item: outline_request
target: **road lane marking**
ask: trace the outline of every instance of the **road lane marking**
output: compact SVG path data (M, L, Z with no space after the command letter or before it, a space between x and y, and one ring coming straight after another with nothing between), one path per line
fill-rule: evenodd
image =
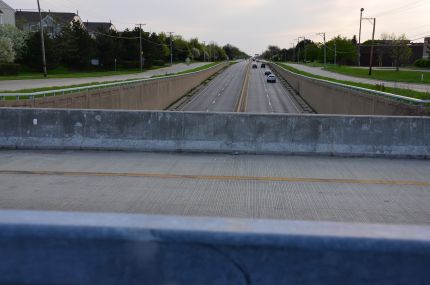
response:
M19 175L42 176L67 176L71 177L75 176L100 177L123 177L146 178L169 179L180 179L203 180L215 180L250 181L281 182L321 183L344 184L376 185L390 185L417 186L430 187L430 181L419 181L397 180L365 179L343 179L321 178L286 177L275 177L253 176L227 176L205 175L170 174L164 173L120 173L98 172L75 172L53 171L31 171L9 170L0 170L0 175Z

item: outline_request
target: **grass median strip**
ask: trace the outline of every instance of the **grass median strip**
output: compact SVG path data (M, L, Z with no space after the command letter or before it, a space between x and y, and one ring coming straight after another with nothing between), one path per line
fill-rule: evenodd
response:
M320 183L343 184L379 185L392 185L415 186L430 187L430 181L415 181L371 179L372 180L362 179L342 179L320 178L287 177L273 177L251 176L224 176L202 175L171 174L165 173L120 173L98 172L74 172L52 171L29 171L7 170L0 170L0 175L22 175L45 176L68 176L107 177L120 177L143 178L166 179L178 179L201 180L215 180L224 181L228 180L233 181L251 181L274 182L305 183Z
M386 87L382 87L378 85L367 84L363 83L357 83L355 82L338 80L331 78L315 75L310 73L299 70L284 63L279 63L279 65L288 70L295 73L310 77L317 79L320 79L333 82L338 83L364 88L377 91L381 91L394 94L417 99L426 100L430 100L430 93L422 92L411 90L398 88Z

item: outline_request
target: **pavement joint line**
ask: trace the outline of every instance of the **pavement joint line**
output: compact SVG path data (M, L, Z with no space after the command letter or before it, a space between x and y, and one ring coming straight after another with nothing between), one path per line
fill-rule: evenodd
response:
M121 173L99 172L83 172L47 171L32 171L10 170L0 170L0 175L22 175L45 176L77 176L100 177L121 177L144 178L175 179L207 180L215 180L250 181L282 182L320 183L347 184L374 185L394 185L430 187L430 181L418 181L396 180L366 179L344 179L322 178L287 177L275 177L253 176L233 176L197 175L176 174L158 173Z

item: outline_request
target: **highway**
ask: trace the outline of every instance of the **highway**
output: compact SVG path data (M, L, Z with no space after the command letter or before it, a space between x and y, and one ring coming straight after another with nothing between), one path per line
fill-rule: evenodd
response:
M0 151L0 209L128 213L243 218L256 218L366 223L430 225L430 164L424 160L317 157L302 157L298 156L201 154L65 151Z
M253 113L293 113L295 114L304 112L286 88L282 85L278 79L276 83L266 83L266 75L263 73L268 69L260 68L260 64L258 64L258 69L251 69L250 79L249 84L247 106L246 111Z
M247 65L248 61L243 61L230 66L222 72L207 85L194 95L191 101L182 108L181 111L192 111L215 112L233 112L237 104L243 85Z
M229 67L215 78L207 85L197 92L189 102L178 110L182 111L224 112L234 112L243 88L247 67L248 61L243 61ZM271 113L302 113L303 111L300 106L286 88L281 84L279 80L275 83L266 83L265 69L260 68L260 64L258 64L258 69L251 69L249 75L248 90L245 107L245 112L266 114Z

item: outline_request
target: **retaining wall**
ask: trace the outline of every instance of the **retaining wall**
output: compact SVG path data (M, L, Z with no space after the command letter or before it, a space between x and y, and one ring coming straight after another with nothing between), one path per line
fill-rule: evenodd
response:
M267 115L224 113L147 112L139 111L78 110L10 109L0 108L0 148L35 149L85 149L108 150L165 151L207 152L269 154L315 154L349 156L415 157L430 158L430 117L341 116L330 115Z
M111 87L96 89L84 90L76 93L23 100L0 100L0 107L22 107L45 108L91 109L111 109L134 110L164 110L176 101L198 86L204 81L227 65L227 63L222 63L218 65L202 71L170 77L147 80L123 86Z
M52 285L65 284L88 285L92 284L117 285L149 284L154 285L250 285L298 284L355 285L370 284L381 285L427 284L430 277L430 228L414 226L392 226L353 224L201 218L108 214L57 213L0 211L0 284Z
M279 74L292 86L294 90L298 92L315 111L320 114L336 114L359 115L404 115L408 116L421 115L430 115L430 108L410 105L396 101L391 100L375 95L373 95L314 79L304 77L289 71L275 64L270 64L271 68Z

